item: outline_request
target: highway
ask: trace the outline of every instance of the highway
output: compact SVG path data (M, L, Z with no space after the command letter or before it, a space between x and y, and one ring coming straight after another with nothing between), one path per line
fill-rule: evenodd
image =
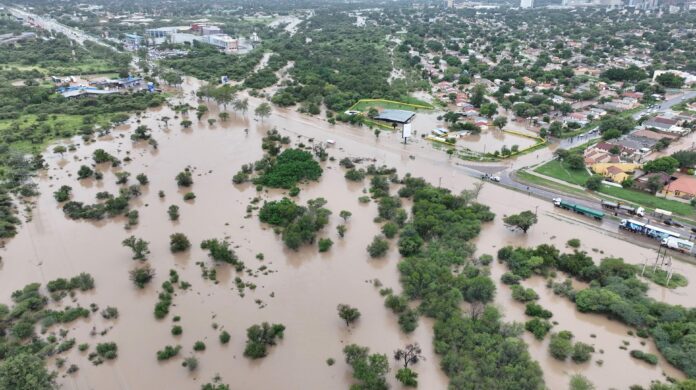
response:
M80 44L84 44L85 41L91 41L103 46L107 47L115 51L119 51L116 48L106 43L102 40L77 29L62 24L53 19L37 15L16 7L6 7L6 9L16 17L21 18L31 23L38 28L54 32L58 32L63 34Z

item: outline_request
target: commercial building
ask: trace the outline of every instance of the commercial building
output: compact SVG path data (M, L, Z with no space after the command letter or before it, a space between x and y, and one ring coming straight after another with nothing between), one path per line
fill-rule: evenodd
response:
M526 9L527 8L533 8L534 6L534 0L521 0L520 3L520 8Z

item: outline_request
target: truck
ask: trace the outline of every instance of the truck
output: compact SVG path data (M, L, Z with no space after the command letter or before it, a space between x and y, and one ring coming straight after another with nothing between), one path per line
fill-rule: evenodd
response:
M651 238L656 239L661 241L671 237L679 239L681 236L680 234L655 226L642 222L629 219L623 219L618 227L621 229L627 230L631 232L645 235Z
M653 215L654 215L660 219L671 219L673 213L670 211L668 211L656 208L653 213Z
M634 207L624 203L620 202L613 202L602 200L601 203L602 207L605 209L624 212L633 215L637 215L641 217L645 216L645 209L642 207Z
M669 237L661 240L661 245L665 247L689 254L692 253L694 247L694 243L690 241L673 237Z
M557 207L567 210L596 219L597 220L602 220L605 214L601 211L566 201L561 198L553 198L553 204Z

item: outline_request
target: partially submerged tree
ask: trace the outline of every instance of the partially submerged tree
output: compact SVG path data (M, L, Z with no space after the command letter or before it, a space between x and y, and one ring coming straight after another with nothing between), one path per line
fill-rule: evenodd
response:
M418 343L406 345L403 349L397 349L394 353L394 359L403 363L403 368L408 368L408 364L415 364L419 361L425 359L422 355L422 351Z
M349 326L359 318L361 314L358 309L346 304L339 304L337 307L339 317L345 321L347 326Z
M145 260L148 253L150 253L149 248L149 243L141 238L136 238L135 236L131 236L122 241L122 245L129 248L133 251L133 260Z
M513 228L519 229L526 233L531 226L537 223L537 218L536 214L531 211L527 210L520 213L511 215L504 218L504 223L509 226Z

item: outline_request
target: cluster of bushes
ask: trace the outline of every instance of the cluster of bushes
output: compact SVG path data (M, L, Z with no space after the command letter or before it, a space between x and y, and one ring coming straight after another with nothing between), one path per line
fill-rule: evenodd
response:
M275 159L270 161L268 165L254 181L255 184L262 185L274 188L281 188L290 189L300 182L307 180L318 180L323 171L310 152L305 151L298 149L287 149L278 155Z
M472 255L475 249L469 241L479 234L482 223L493 220L494 215L487 207L475 202L476 191L466 191L459 195L452 194L449 190L431 186L421 179L406 177L403 181L404 185L398 195L413 198L412 218L403 228L399 241L399 251L405 258L398 264L405 298L420 301L418 312L435 319L435 350L442 358L441 366L450 379L450 388L500 388L537 389L543 385L543 376L538 364L532 360L523 341L519 337L519 328L502 323L500 311L486 303L492 302L495 292L495 285L484 269L473 266ZM461 307L463 300L470 303L469 313L463 313ZM462 271L456 274L451 271L456 266ZM389 303L399 307L399 302L391 299Z
M74 201L68 201L63 206L63 210L66 216L72 219L93 219L97 220L102 219L106 216L113 217L125 214L128 210L129 204L129 200L142 194L138 185L134 185L126 188L122 188L118 196L109 195L103 203L87 204L87 205L82 202Z
M579 311L604 314L627 325L638 328L639 333L652 336L659 350L668 361L691 377L696 377L696 361L693 352L696 348L696 340L693 336L696 328L696 308L685 308L679 305L672 305L654 300L647 295L648 285L637 278L638 267L625 263L621 258L604 258L597 266L585 252L574 251L567 254L561 254L559 250L552 246L543 244L535 248L520 248L504 247L498 253L498 258L509 266L511 272L521 278L525 278L535 274L546 275L555 270L560 270L580 280L591 283L588 288L574 292L570 283L552 284L555 292L573 299Z
M581 342L577 342L573 344L572 340L574 336L570 331L562 331L552 335L550 339L549 350L550 354L557 360L565 361L570 356L575 363L582 363L587 361L591 358L591 354L595 351L593 346Z
M246 346L244 352L244 356L253 359L261 358L266 356L268 352L267 349L270 346L276 345L276 339L282 339L285 326L281 324L270 324L264 321L261 325L255 324L247 329L247 337Z
M402 296L392 294L390 290L385 299L385 306L390 309L396 314L398 315L398 322L401 329L404 333L410 333L414 331L418 325L418 319L419 315L417 311L411 308L408 303L408 299Z
M642 360L652 365L656 365L658 362L658 357L653 354L642 352L644 351L636 350L632 350L630 353L631 356L637 359Z
M277 201L266 202L261 208L259 214L259 218L261 221L277 227L281 232L282 238L287 247L293 249L298 249L302 244L313 243L317 232L321 230L328 222L328 218L332 211L322 207L327 204L325 198L320 198L309 200L306 207L299 206L287 197Z
M79 275L71 278L70 279L60 278L47 282L47 288L54 298L54 299L62 297L67 293L78 288L81 291L87 291L94 288L94 279L89 273L80 273Z
M237 271L241 272L244 268L244 264L237 256L235 252L231 247L231 245L227 240L209 239L202 242L200 248L208 251L210 258L217 262L222 262L233 265Z

